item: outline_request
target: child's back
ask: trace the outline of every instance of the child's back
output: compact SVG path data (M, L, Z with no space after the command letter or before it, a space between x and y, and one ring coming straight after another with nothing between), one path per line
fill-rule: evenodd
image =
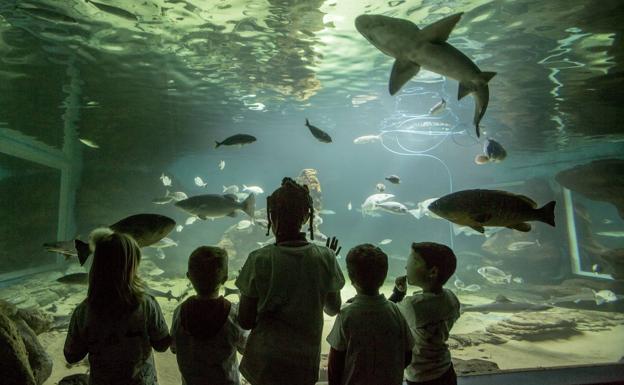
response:
M239 378L236 354L237 350L242 351L244 347L245 333L236 323L236 305L231 303L222 297L214 299L201 299L194 296L188 299L174 310L171 333L173 340L171 350L175 353L184 385L215 384L239 385Z

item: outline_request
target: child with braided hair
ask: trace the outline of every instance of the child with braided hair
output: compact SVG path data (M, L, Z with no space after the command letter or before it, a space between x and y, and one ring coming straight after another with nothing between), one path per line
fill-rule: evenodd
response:
M322 328L323 324L323 311L331 317L339 312L341 304L340 290L344 285L345 281L335 256L339 251L336 238L328 239L326 248L309 242L300 228L309 220L310 237L313 241L313 228L314 208L307 186L298 184L290 178L284 178L281 186L267 198L267 214L269 221L269 229L276 236L276 242L254 251L249 255L236 281L236 286L240 289L239 320L241 327L251 330L240 366L241 373L253 385L313 385L318 379Z

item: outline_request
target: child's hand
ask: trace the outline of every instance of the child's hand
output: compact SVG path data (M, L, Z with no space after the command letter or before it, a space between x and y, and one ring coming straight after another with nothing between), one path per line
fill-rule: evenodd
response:
M328 238L326 242L326 247L327 247L334 251L336 256L338 256L340 252L342 247L338 247L338 239L334 236L335 237Z
M407 288L407 285L406 276L400 276L395 279L395 286L398 290L402 292L406 292Z

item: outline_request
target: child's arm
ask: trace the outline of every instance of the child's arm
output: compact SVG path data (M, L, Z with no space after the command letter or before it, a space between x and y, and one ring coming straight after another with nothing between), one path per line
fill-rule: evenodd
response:
M340 351L336 350L332 347L330 349L328 361L328 385L340 385L343 374L346 356L346 351Z
M88 354L88 348L86 338L83 337L78 325L77 314L78 307L72 314L64 346L64 355L68 363L72 364L80 361Z
M334 292L327 292L325 299L324 312L330 316L334 316L339 313L342 303L340 291Z
M407 287L406 276L400 276L395 279L395 286L391 295L388 299L390 301L396 303L400 302L405 296L407 291Z
M147 302L148 330L148 334L152 347L159 352L163 352L167 350L171 344L171 337L169 333L169 329L167 325L159 305L157 301L152 296L146 298Z
M249 297L241 294L240 299L239 305L238 322L241 328L248 330L252 329L255 325L257 314L257 310L258 298Z

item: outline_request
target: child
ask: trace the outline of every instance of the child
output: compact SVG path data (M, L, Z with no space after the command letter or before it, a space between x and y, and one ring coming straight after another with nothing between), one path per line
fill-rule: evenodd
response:
M198 294L189 298L176 308L174 312L171 330L172 339L171 350L176 355L179 368L182 375L182 385L212 384L217 385L240 385L236 351L243 352L246 334L236 323L236 307L219 294L219 289L227 279L228 271L228 257L225 250L217 247L202 246L193 251L189 258L187 276Z
M388 257L382 250L372 244L364 244L355 247L349 251L346 260L348 274L357 293L353 302L341 310L327 339L331 347L329 357L329 385L367 384L402 385L404 368L410 363L414 341L407 323L395 304L386 300L383 294L379 294L379 289L385 280L388 268Z
M276 237L276 242L254 251L248 257L235 283L241 292L239 315L240 326L251 330L240 366L241 373L253 385L311 385L317 382L320 358L321 337L323 325L323 310L329 315L337 314L341 306L340 290L344 285L344 278L338 265L334 251L338 245L335 239L327 243L331 248L308 243L304 233L300 232L301 226L309 219L312 239L314 209L307 186L300 185L290 178L284 178L281 186L267 198L267 213L270 228Z
M136 385L156 385L157 381L152 349L162 352L169 348L170 340L167 326L159 305L153 297L143 293L142 285L136 274L141 256L139 247L133 238L127 235L110 231L97 232L93 239L95 247L92 266L90 272L87 298L79 304L72 314L64 348L65 359L70 363L75 363L89 355L91 385L129 384Z
M451 328L459 317L460 304L454 293L442 287L456 270L456 258L452 250L446 246L432 242L412 243L406 267L407 276L397 278L393 294L388 300L398 301L406 295L406 283L421 287L423 292L407 297L398 305L412 331L415 341L411 363L406 369L407 384L430 385L455 385L457 381L451 360L451 356L446 343Z

